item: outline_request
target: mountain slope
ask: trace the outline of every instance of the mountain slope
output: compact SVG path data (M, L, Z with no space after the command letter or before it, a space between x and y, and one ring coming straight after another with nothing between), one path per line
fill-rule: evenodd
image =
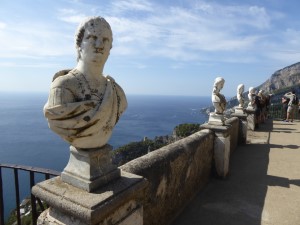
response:
M257 89L261 90L260 89L264 90L269 93L273 93L276 90L285 88L300 84L300 62L299 62L292 65L288 66L273 73L271 77L257 88Z
M256 87L255 87L257 91L262 90L263 90L268 94L272 94L272 101L275 102L280 102L282 97L285 93L290 92L293 88L296 92L297 96L299 96L300 98L300 62L291 65L277 71L273 73L269 79L260 85ZM236 96L233 96L232 98L227 101L227 108L231 108L237 105L238 103ZM246 91L243 95L245 99L245 105L249 104L248 103L248 91ZM210 111L213 111L213 106L209 107ZM205 110L204 108L202 111Z

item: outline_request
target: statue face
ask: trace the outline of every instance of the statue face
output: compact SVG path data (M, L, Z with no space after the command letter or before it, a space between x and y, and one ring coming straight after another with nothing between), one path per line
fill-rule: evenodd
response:
M224 82L222 80L220 83L219 81L218 88L220 91L224 86Z
M244 91L244 86L241 86L239 89L239 94L242 94Z
M81 60L86 63L94 63L99 64L99 63L104 65L109 55L112 44L112 38L111 31L100 21L95 20L97 21L94 21L90 22L85 30L84 36L80 47L80 60Z

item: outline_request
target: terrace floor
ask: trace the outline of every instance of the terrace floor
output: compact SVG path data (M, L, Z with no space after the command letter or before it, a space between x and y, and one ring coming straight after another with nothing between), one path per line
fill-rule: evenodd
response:
M228 178L224 180L212 178L208 185L202 190L176 219L172 225L282 225L300 225L300 121L295 121L292 123L268 120L265 124L261 124L259 128L255 131L248 131L248 144L239 146L232 155L230 165L230 172Z

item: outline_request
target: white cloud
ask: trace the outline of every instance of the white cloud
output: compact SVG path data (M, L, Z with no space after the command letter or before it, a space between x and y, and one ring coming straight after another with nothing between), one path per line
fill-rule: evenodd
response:
M270 44L266 44L269 50L264 53L267 57L273 59L277 61L283 62L286 64L290 64L296 62L298 62L300 58L300 30L291 29L287 29L282 32L276 37L276 41L274 41Z
M3 58L17 57L32 58L47 56L52 56L67 55L74 54L74 47L73 34L69 34L61 33L54 25L54 27L49 24L39 23L29 23L25 21L17 24L11 25L8 24L8 28L0 32L0 39L2 43L9 43L1 46L0 57Z
M69 7L57 9L58 20L65 22L57 25L57 20L53 24L43 21L33 23L24 21L19 24L14 24L13 28L0 21L0 38L3 43L15 43L1 48L0 57L17 56L22 57L56 56L71 55L75 57L74 43L73 38L76 27L87 15L101 15L110 23L114 33L113 54L117 56L147 57L160 57L177 61L188 61L209 60L209 54L214 54L214 60L225 60L226 57L217 57L223 53L228 53L231 62L235 60L239 61L242 53L246 54L245 59L254 59L253 55L257 53L267 57L272 57L267 52L279 46L299 47L299 32L294 30L279 31L276 35L281 36L280 41L273 40L272 35L273 19L284 18L284 14L270 11L266 8L253 5L246 5L242 3L234 5L228 5L224 3L214 3L210 1L195 1L193 5L179 5L163 6L158 2L143 0L113 0L106 3L104 8L97 5L85 4L79 1L72 2ZM237 52L241 54L232 54Z
M84 14L77 11L73 9L67 9L63 8L58 10L59 14L58 19L60 19L60 20L68 23L72 23L79 24L83 19L87 17L88 16Z
M4 29L6 27L6 23L2 22L0 22L0 29Z
M218 4L211 4L207 2L198 3L196 8L169 7L163 7L143 1L146 6L147 12L152 12L142 16L138 19L120 14L116 14L106 17L113 29L114 35L114 45L117 48L126 44L126 52L122 50L121 54L134 54L152 56L150 55L160 56L176 60L198 60L202 57L201 53L208 51L246 51L254 47L264 36L260 34L247 32L247 30L257 30L268 29L271 21L265 9L255 6L226 6ZM122 12L134 10L144 11L144 7L125 7L127 4L122 1L121 5L117 5L119 1L112 5L118 8L122 8ZM114 54L119 54L116 50Z
M118 12L131 11L142 11L151 12L153 11L152 4L149 2L151 1L143 0L120 0L116 1L113 1L112 4L114 10L118 10Z

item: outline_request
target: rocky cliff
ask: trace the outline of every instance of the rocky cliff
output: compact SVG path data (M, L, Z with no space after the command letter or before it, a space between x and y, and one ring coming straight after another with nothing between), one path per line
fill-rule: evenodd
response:
M296 85L300 85L300 62L291 65L277 71L271 75L271 77L256 89L260 89L264 90L269 93L273 93L275 90L282 89Z
M292 89L296 91L297 96L300 97L300 62L293 64L277 71L273 73L269 79L260 85L256 87L255 87L257 91L262 90L263 90L268 94L272 94L272 102L279 102L281 101L281 97L286 93L291 91ZM237 106L238 103L235 95L232 98L227 101L227 108L230 109L236 106ZM249 104L248 103L248 91L246 91L243 95L245 99L245 105ZM208 111L206 110L212 111L214 110L213 106L209 106L211 107L204 108L200 111L203 112Z

